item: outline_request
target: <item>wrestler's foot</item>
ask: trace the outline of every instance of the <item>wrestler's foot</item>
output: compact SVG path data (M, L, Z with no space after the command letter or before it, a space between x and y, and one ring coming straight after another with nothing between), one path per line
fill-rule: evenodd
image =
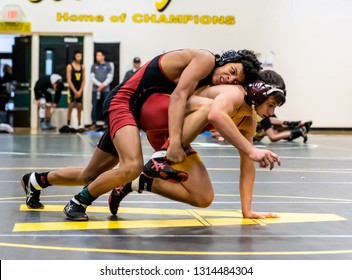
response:
M308 140L308 136L307 136L305 127L304 126L302 127L301 128L292 130L291 133L290 137L286 138L288 141L292 141L297 138L299 137L303 137L304 140L303 141L305 144Z
M118 189L116 188L112 190L109 196L108 201L110 211L112 215L116 215L117 214L120 203L127 195L133 191L131 187L131 183L127 183L122 189Z
M308 140L308 137L307 132L305 128L303 129L302 127L303 133L302 131L302 136L304 140L303 141L305 144Z
M284 124L285 124L289 127L288 128L292 129L297 127L301 125L300 124L303 122L299 121L285 121Z
M33 172L34 173L29 173L24 175L21 180L21 183L24 190L26 194L26 204L28 208L33 209L43 209L44 205L40 202L40 197L41 191L36 189L31 183L31 176L35 181L35 173Z
M309 122L304 122L303 125L305 127L306 131L307 134L309 132L313 122L311 121L307 121Z
M86 209L89 205L85 200L83 197L78 194L73 197L65 207L64 210L65 216L66 214L67 219L75 221L87 221L88 217L86 213Z
M143 168L143 172L146 176L154 178L158 178L174 183L180 183L185 181L188 179L188 175L186 172L174 169L168 165L166 159L163 157L160 157L156 158L152 158L145 164Z

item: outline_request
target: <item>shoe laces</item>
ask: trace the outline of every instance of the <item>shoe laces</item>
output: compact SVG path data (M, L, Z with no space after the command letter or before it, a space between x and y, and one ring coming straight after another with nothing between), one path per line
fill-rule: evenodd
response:
M157 170L155 171L159 171L159 169L163 169L165 166L165 165L163 161L159 162L157 160L153 159L152 158L153 166L152 164L151 168Z
M31 196L37 201L39 201L40 197L41 191L34 189L32 192L33 195Z
M71 201L71 203L69 203L68 207L67 205L68 211L86 212L84 211L86 211L86 207L83 206L85 205L74 203L76 202Z
M32 186L30 184L30 187L28 193L27 192L28 201L37 202L39 202L40 198L41 191L36 189Z
M116 187L115 192L116 193L115 196L116 200L119 200L120 201L132 191L130 191L126 190L126 186L125 186L121 189L117 189Z

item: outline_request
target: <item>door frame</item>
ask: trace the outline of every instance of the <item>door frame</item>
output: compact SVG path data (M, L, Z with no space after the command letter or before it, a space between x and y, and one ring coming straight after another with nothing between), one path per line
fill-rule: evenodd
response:
M83 117L84 123L91 123L91 112L92 108L91 101L91 95L92 87L90 82L90 69L88 66L93 65L94 61L94 50L93 33L44 33L38 32L40 33L32 33L32 49L31 47L32 52L31 57L32 57L31 72L31 107L30 126L32 130L38 128L38 121L37 106L35 102L34 91L34 87L36 82L39 78L40 47L40 36L83 36L83 51L84 63L86 66L86 70L85 75L86 80L83 98Z

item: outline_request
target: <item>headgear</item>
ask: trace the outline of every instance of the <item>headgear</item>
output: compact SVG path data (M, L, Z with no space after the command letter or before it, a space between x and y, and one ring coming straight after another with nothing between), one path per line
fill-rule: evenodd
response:
M225 51L216 62L216 66L220 67L230 62L238 62L242 57L243 56L242 51L228 50L229 51Z
M259 105L260 105L265 102L268 97L274 92L279 92L286 96L285 92L281 89L271 85L267 84L264 82L260 80L256 80L256 81L248 85L246 88L247 95L245 97L246 102L250 105L254 104Z

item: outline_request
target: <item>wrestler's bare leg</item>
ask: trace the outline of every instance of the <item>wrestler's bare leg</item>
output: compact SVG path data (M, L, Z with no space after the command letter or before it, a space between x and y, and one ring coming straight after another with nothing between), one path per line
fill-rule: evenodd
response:
M153 182L151 192L163 196L170 199L182 202L198 207L208 207L212 203L214 196L213 187L209 176L205 166L201 161L193 163L189 168L183 170L188 173L189 177L187 181L179 184L172 183L159 179L154 179ZM176 167L180 169L181 164ZM189 158L191 158L197 155L193 155Z
M48 181L51 185L70 186L86 185L93 180L106 171L113 169L119 162L118 158L110 154L105 152L98 148L97 147L90 161L85 168L79 167L69 167L56 170L49 172L48 177Z
M140 175L143 165L143 157L139 129L134 126L125 126L118 130L115 135L113 142L119 156L119 167L116 169L109 170L101 174L93 181L88 185L88 190L91 195L96 198L105 193L117 187L132 181Z
M150 178L145 180L146 176L142 174L141 177L132 183L132 189L130 185L117 188L110 194L109 201L110 212L114 215L117 213L121 200L133 189L138 190L144 189L146 183L150 191L165 197L199 207L206 207L210 205L214 196L212 184L207 171L204 165L196 153L187 157L183 163L172 166L173 168L187 172L189 176L187 181L178 184L155 178L153 179ZM202 97L192 96L187 103L186 116L183 127L182 143L184 147L188 146L195 138L199 134L201 133L208 123L207 116L213 100ZM165 132L162 132L161 139L165 139Z
M79 186L86 185L93 180L100 174L115 167L120 162L118 158L97 148L94 153L89 163L86 168L78 167L69 167L48 172L39 173L35 172L29 173L24 175L21 180L22 187L26 193L26 203L29 208L36 209L44 208L44 206L40 201L40 195L42 189L52 185L67 186Z

